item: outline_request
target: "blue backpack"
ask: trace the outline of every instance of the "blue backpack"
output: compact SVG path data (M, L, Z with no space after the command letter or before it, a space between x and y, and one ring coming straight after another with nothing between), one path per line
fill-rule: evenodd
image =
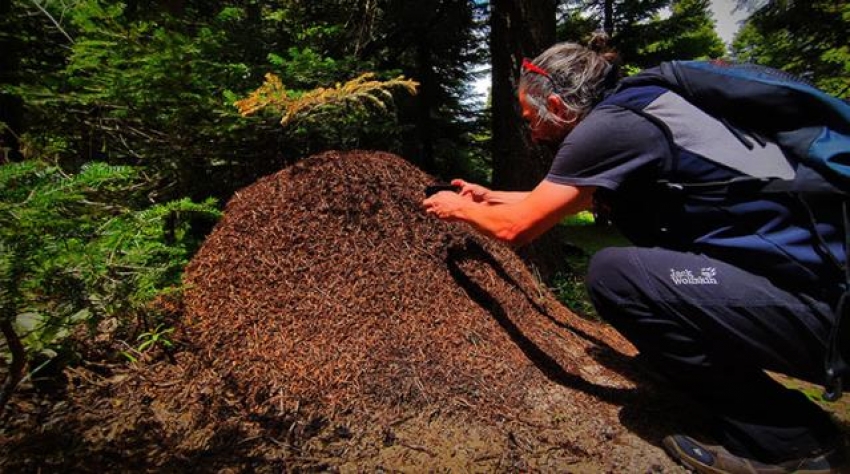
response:
M695 106L723 123L750 149L753 145L749 140L764 138L776 143L794 167L793 177L782 178L755 176L743 180L736 178L735 183L712 183L724 187L725 192L775 192L805 194L828 194L838 196L843 202L845 237L845 255L850 254L850 142L850 103L829 95L805 82L784 72L760 66L719 61L672 61L624 79L617 87L617 91L630 87L655 85L671 90ZM834 401L842 395L842 380L850 375L850 304L850 267L840 263L846 279L843 294L835 305L836 323L831 333L825 363L825 399ZM663 120L656 117L646 117L664 128ZM689 186L675 183L679 189ZM735 133L740 129L747 133Z

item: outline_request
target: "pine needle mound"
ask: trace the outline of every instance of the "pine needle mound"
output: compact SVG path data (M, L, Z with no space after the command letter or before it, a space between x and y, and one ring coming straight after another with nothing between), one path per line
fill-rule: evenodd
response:
M93 365L66 371L73 395L60 403L34 404L27 399L12 403L13 424L0 435L0 470L12 472L198 472L681 472L659 447L661 436L686 430L698 411L651 385L631 365L634 349L608 327L576 317L553 299L510 249L477 236L463 225L445 223L425 215L420 206L423 190L433 179L393 154L360 151L317 155L241 190L228 204L223 217L187 269L185 297L173 355L141 364Z
M554 380L593 387L623 386L623 379L588 355L613 349L630 354L630 347L606 326L580 319L555 302L510 249L479 236L462 224L449 224L427 216L421 208L424 187L434 179L397 156L379 152L325 152L267 177L238 192L226 207L224 216L186 270L186 328L199 356L227 381L252 410L265 411L270 407L311 407L319 411L406 409L436 404L444 408L508 413L527 408L536 389Z

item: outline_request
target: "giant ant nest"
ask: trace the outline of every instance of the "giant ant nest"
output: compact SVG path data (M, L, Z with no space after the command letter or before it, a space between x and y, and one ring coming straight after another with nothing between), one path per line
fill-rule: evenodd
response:
M13 435L3 437L9 456L0 456L0 465L16 472L129 470L251 472L443 470L461 472L675 472L672 463L656 445L676 415L669 403L633 384L628 364L635 350L606 325L578 317L559 304L509 248L481 237L462 224L441 222L422 212L423 190L433 179L396 155L378 152L323 152L238 191L186 271L184 306L171 359L130 367L124 372L81 370L72 373L75 397L34 418L23 404Z
M226 206L225 215L186 270L186 315L193 341L211 366L228 377L254 408L305 405L329 409L364 407L373 410L401 405L416 407L436 403L446 407L474 407L496 412L521 411L530 389L554 376L567 374L605 385L617 377L587 357L593 347L625 344L606 327L580 319L555 302L510 249L480 237L462 224L447 224L425 215L420 206L423 189L433 179L397 156L383 152L347 152L328 152L305 160L239 191Z

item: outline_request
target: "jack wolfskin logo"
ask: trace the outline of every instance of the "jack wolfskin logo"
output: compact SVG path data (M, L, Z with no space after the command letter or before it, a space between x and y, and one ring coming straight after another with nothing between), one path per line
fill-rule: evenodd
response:
M717 272L715 267L706 267L700 269L699 275L694 275L691 270L681 270L671 269L670 276L675 285L716 285L719 283L715 278Z

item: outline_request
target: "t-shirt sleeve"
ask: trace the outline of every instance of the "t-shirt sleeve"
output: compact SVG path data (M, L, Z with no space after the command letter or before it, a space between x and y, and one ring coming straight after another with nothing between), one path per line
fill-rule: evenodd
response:
M634 171L653 165L661 165L670 153L669 143L659 127L640 115L630 110L615 106L601 106L590 114L567 136L558 149L551 168L545 179L550 182L575 186L592 186L616 190Z

